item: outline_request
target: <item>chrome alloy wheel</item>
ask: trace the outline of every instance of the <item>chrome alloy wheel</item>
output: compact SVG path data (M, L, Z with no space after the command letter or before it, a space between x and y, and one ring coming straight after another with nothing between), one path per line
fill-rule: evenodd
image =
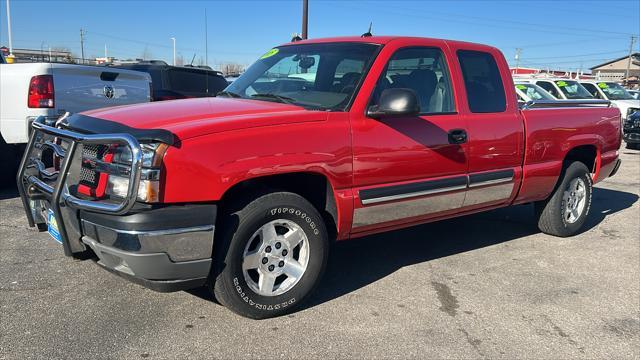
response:
M571 181L565 191L564 190L563 198L565 206L564 219L567 223L571 224L576 222L582 214L586 206L586 186L584 180L581 178L576 178Z
M302 228L292 221L284 219L278 219L265 224L256 231L246 245L243 255L242 267L244 278L249 287L256 293L263 296L275 296L283 294L295 286L305 273L309 262L309 241Z

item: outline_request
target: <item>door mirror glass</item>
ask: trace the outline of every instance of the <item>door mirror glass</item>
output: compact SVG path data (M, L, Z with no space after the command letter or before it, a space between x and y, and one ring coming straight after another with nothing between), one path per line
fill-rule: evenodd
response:
M367 114L369 117L378 119L383 118L415 116L420 115L420 107L417 96L412 89L404 88L393 88L389 89L385 89L381 94L377 105L373 105L369 107Z

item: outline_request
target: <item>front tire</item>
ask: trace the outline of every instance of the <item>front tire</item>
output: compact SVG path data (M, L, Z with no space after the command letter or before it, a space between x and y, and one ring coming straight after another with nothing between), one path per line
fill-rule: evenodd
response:
M329 244L327 231L321 216L311 203L299 195L286 192L274 192L258 197L240 209L225 216L221 222L221 237L216 239L217 246L214 252L214 267L212 277L216 281L212 284L214 295L218 301L239 315L255 319L261 319L279 316L291 312L311 293L318 283L326 266Z
M589 170L582 162L574 162L564 169L562 178L560 183L549 198L535 204L535 208L538 221L538 226L541 231L547 234L562 237L567 237L576 234L584 224L588 215L590 208L593 185Z

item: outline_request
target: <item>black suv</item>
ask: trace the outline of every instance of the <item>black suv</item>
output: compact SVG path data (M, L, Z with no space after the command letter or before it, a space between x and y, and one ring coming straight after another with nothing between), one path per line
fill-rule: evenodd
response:
M220 72L213 70L209 67L183 66L171 66L162 61L150 61L131 64L122 64L115 67L126 69L145 72L150 74L152 79L152 95L154 101L213 96L227 87L228 83Z

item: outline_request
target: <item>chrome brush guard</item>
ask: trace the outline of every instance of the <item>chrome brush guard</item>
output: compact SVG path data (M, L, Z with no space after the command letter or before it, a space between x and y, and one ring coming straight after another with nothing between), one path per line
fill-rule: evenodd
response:
M73 224L79 224L78 211L83 210L108 214L121 215L127 213L135 203L142 170L142 149L137 139L126 133L102 134L84 134L64 129L61 119L57 121L55 127L46 125L44 116L40 116L33 122L30 137L17 174L17 185L30 227L45 223L41 219L36 223L34 203L46 200L57 221L66 256L86 249L80 241L80 230ZM127 194L122 201L116 203L79 198L70 192L67 180L72 163L79 145L116 145L129 147L132 156L130 168L125 171L128 175L129 181ZM59 170L47 169L41 155L45 149L50 150L59 162ZM69 236L69 231L73 231L75 236ZM69 224L73 229L67 229Z

